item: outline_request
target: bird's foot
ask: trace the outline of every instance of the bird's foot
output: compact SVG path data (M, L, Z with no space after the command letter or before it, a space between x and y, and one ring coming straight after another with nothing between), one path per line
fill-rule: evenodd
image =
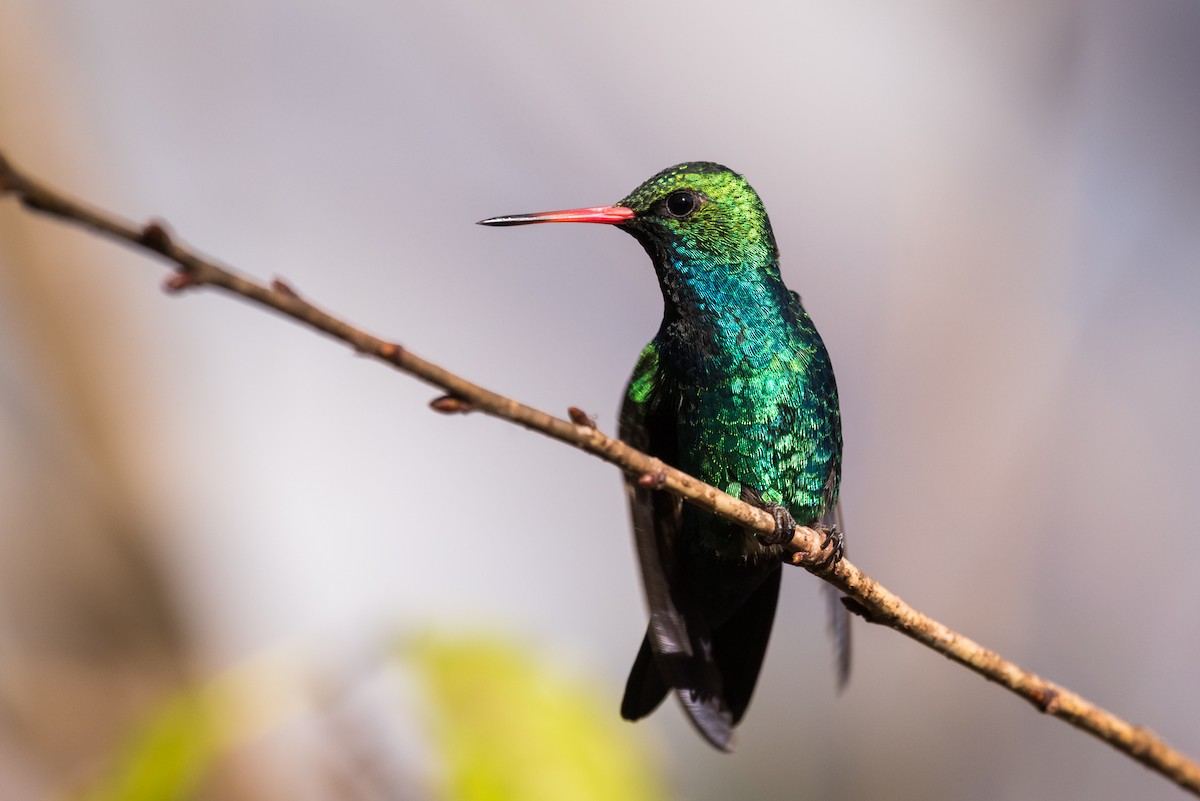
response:
M845 550L844 535L837 526L833 524L814 526L813 530L820 534L822 538L818 553L814 558L804 558L806 562L822 570L829 569L842 560Z
M759 541L767 545L781 545L792 541L797 524L787 508L780 504L763 501L758 492L751 488L743 485L740 494L740 499L769 513L775 518L775 530L770 534L758 534Z
M775 522L775 531L769 535L759 535L760 540L764 543L770 545L780 545L788 543L793 540L797 524L787 508L779 504L770 503L763 506L764 510L773 515Z

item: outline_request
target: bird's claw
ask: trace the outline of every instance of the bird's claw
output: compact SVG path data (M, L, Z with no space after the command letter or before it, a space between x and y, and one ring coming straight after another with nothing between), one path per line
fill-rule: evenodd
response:
M770 534L758 534L759 541L766 545L783 545L791 542L794 538L797 523L786 507L780 504L763 501L760 494L753 488L743 485L740 492L740 499L771 514L775 520L775 530ZM814 525L812 529L822 536L818 554L815 558L803 560L822 570L830 568L842 560L845 550L843 534L837 525Z
M781 504L768 504L762 500L760 495L748 487L743 487L742 492L742 499L768 513L775 519L775 530L767 534L758 534L758 540L767 546L779 546L792 541L792 537L796 536L796 518L792 518L792 513L787 511L787 507Z
M824 570L832 567L842 560L845 550L844 535L836 525L823 525L814 527L814 530L822 535L818 556L808 561L814 566Z
M760 535L760 539L767 545L780 545L792 542L797 524L787 508L779 504L768 504L763 508L773 515L775 522L775 528L773 533L769 535Z
M767 545L779 545L788 543L793 539L797 524L787 508L781 504L765 502L757 491L743 484L740 494L742 500L771 514L775 521L775 530L770 534L758 534L759 541Z

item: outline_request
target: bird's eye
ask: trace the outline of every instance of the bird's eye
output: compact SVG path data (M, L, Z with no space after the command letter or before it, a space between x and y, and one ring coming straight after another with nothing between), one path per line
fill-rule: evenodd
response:
M681 190L672 193L665 199L665 209L673 217L682 219L694 212L699 205L699 199L695 193Z

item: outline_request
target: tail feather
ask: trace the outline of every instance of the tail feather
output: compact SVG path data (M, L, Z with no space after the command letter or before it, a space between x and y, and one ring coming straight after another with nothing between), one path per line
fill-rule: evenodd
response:
M732 714L732 721L735 726L743 717L751 699L763 663L777 605L782 571L778 567L763 579L761 583L731 617L714 631L714 656L723 677L726 702Z
M621 707L621 715L625 720L635 721L651 713L662 703L671 688L664 677L664 669L659 663L671 660L681 660L668 668L672 675L683 677L697 675L693 659L682 655L655 655L649 631L642 643L629 676ZM701 689L712 682L681 681L691 686L676 688L677 695L690 720L705 739L718 749L728 751L732 749L734 719L722 692Z
M732 751L734 739L733 729L745 714L762 666L778 599L781 571L775 564L748 594L740 596L741 603L718 623L710 636L701 638L699 653L657 653L650 630L643 640L628 679L621 707L622 717L636 721L656 709L673 686L690 721L708 741L721 750ZM696 628L708 631L707 621L702 620Z

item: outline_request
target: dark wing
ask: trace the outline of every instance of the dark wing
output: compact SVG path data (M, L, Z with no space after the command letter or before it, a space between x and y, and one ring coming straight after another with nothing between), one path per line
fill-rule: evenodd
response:
M842 593L832 585L822 581L822 589L826 596L829 612L829 629L835 648L837 683L839 692L844 689L849 680L851 665L851 647L850 614L842 602ZM840 501L833 504L821 518L821 524L827 526L834 525L845 535Z
M666 684L658 667L651 643L651 637L649 629L643 639L628 678L620 712L625 720L636 721L648 715L661 704L670 689Z
M640 566L650 614L647 633L630 675L621 709L623 717L636 720L656 708L670 687L676 688L684 709L703 736L719 749L730 750L733 736L733 714L725 701L721 673L714 658L713 638L699 603L689 586L684 568L681 534L682 502L672 495L640 486L635 479L627 477L626 484ZM670 464L676 463L677 439L675 424L678 400L659 368L657 353L652 343L643 354L633 376L621 414L620 439Z

